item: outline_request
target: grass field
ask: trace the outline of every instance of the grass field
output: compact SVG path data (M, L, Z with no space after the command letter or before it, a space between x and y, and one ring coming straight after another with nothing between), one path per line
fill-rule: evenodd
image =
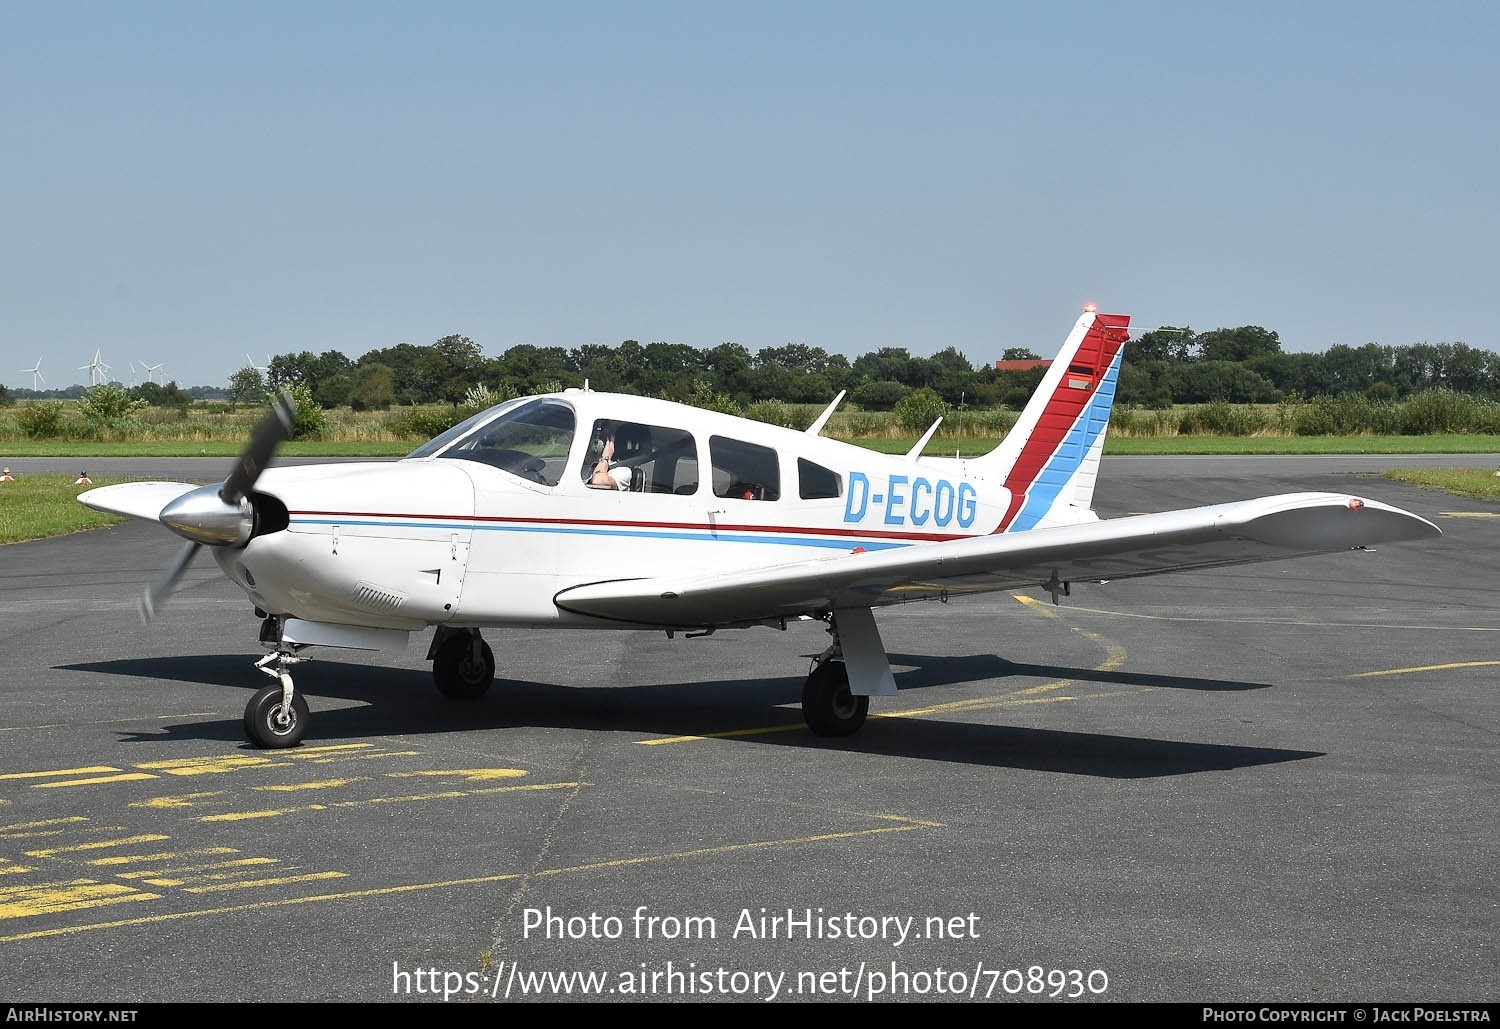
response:
M0 544L57 536L116 523L123 519L92 510L77 502L76 497L85 490L125 480L110 478L95 479L92 485L75 485L75 476L50 475L22 476L12 482L0 482Z

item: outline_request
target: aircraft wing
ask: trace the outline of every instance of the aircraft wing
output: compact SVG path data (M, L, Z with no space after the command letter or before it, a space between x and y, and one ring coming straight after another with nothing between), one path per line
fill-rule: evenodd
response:
M161 510L173 500L198 488L198 485L175 482L151 481L147 482L130 482L100 487L82 492L77 498L80 503L99 511L158 522Z
M1073 582L1100 581L1300 557L1441 535L1441 530L1426 519L1379 502L1330 493L1296 493L1205 507L864 552L712 575L672 575L586 584L561 591L554 600L564 610L618 621L688 628L728 627L847 608L885 606L903 602Z

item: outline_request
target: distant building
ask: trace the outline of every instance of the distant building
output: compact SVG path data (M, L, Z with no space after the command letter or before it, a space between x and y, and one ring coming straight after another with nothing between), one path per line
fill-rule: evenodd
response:
M1051 359L1024 359L1020 360L998 360L993 363L997 371L1012 372L1029 371L1035 369L1046 369L1051 363Z

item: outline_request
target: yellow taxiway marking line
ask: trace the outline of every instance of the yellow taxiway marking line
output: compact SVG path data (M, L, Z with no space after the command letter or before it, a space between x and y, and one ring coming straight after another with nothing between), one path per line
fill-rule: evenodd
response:
M87 863L94 866L106 866L130 864L150 861L155 862L179 860L193 857L226 855L240 853L235 847L207 847L178 852L159 852L147 854L119 855L92 859Z
M587 782L561 782L498 787L472 790L454 790L412 795L405 795L302 805L280 809L267 809L206 815L199 818L199 822L224 822L277 817L299 813L352 808L380 804L404 803L509 793L578 788L592 786Z
M393 886L254 902L238 905L167 913L113 921L38 930L0 937L0 944L107 929L158 924L184 919L270 909L281 907L380 897L514 881L522 878L560 876L673 861L686 860L758 850L802 845L940 827L942 823L915 820L892 815L880 815L880 819L894 823L874 828L826 833L793 838L758 841L631 857L535 871L522 871L442 881L404 884Z
M325 763L332 758L365 757L370 755L352 753L372 749L374 744L359 743L305 748L280 754L275 759L258 755L211 755L139 763L132 767L177 776L188 776L231 772L249 768L285 767L295 761L309 761L315 763Z
M222 755L218 756L193 757L138 763L134 767L176 776L190 776L228 772L253 767L261 768L278 764L269 758L250 755Z
M160 899L161 895L142 891L130 886L81 879L69 882L44 884L0 890L0 919L15 918L58 913L114 903Z
M89 821L85 816L68 816L54 819L0 826L0 838L27 838L36 836L57 835L65 831L64 826L73 826Z
M367 780L363 777L357 777L288 784L279 784L257 786L250 788L257 791L288 792L297 792L305 790L315 790L335 788Z
M164 886L177 885L200 878L223 878L232 873L210 874L225 869L244 869L248 867L280 863L279 859L268 857L254 857L175 868L163 868L117 873L116 878L143 880L153 885ZM186 877L176 879L168 877Z
M82 726L89 726L172 721L195 717L205 717L218 714L212 711L195 711L176 714L95 720L63 723L52 723L37 725L0 726L0 732L49 730L54 729L72 729Z
M1500 518L1500 513L1494 512L1468 512L1447 511L1443 512L1439 512L1439 516L1453 518L1464 518L1487 519Z
M14 780L111 773L118 773L123 770L112 766L87 766L77 768L40 771L6 773L0 774L0 780Z
M1467 661L1425 666L1418 666L1385 670L1369 671L1355 674L1351 677L1356 678L1406 674L1474 667L1482 667L1500 665L1500 660L1486 660L1482 661Z
M392 772L386 774L391 777L445 777L456 776L472 782L479 782L499 779L523 777L527 774L523 769L503 768L480 768L476 769L445 769Z
M38 789L71 787L102 784L106 783L155 779L159 776L141 772L132 773L122 772L118 774L78 779L35 783L32 788Z
M375 749L376 745L371 743L349 743L312 746L304 746L288 752L287 757L296 760L320 759L326 756L336 755L343 756L355 751L365 751Z
M324 764L330 764L336 761L371 760L378 760L399 757L406 757L421 756L422 752L414 750L404 751L387 751L375 753L353 754L341 754L329 756L319 756L308 759L309 763Z
M225 791L208 791L183 795L157 797L142 801L131 802L128 807L135 808L157 808L162 809L192 807L196 802L225 795Z
M96 841L26 852L28 857L39 858L48 858L63 854L68 854L143 843L164 841L171 837L159 834L142 834L111 840Z
M1467 632L1500 632L1500 625L1472 626L1368 622L1317 622L1296 618L1258 618L1176 615L1161 615L1138 612L1070 605L1070 609L1077 612L1131 619L1167 622L1231 624L1288 625L1311 629L1329 628L1334 629L1368 629Z
M198 887L185 887L184 892L199 894L240 889L257 888L347 877L347 873L335 871L327 871L319 873L222 883Z

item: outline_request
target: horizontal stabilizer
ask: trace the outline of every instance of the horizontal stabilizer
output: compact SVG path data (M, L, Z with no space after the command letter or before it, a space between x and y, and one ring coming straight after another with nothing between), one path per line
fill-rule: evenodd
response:
M156 481L124 483L101 487L86 491L77 497L79 502L93 509L113 514L153 521L160 521L159 515L163 508L172 501L198 488L196 484Z

